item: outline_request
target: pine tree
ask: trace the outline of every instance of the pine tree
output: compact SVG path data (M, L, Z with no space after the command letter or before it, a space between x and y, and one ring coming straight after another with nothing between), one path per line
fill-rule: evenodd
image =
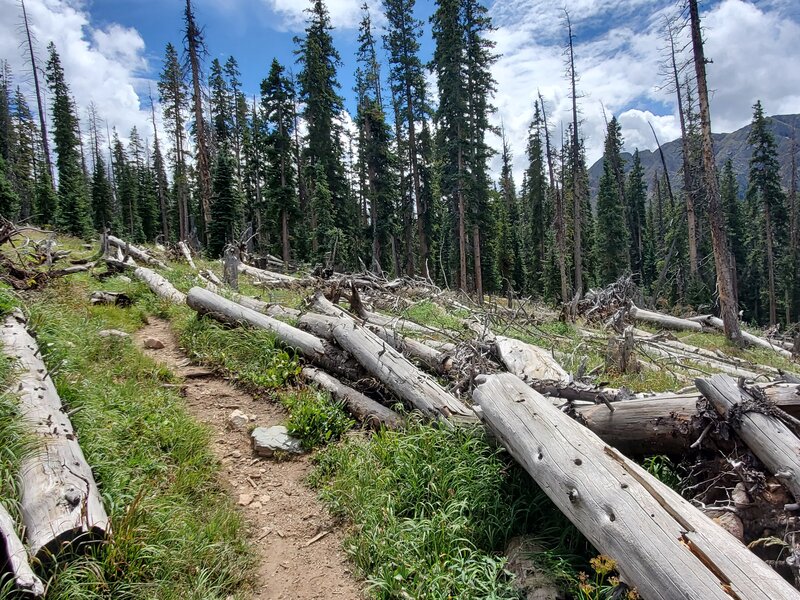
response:
M333 45L329 13L323 0L312 0L304 38L296 38L298 59L302 68L298 78L300 100L304 105L303 117L307 125L306 147L304 151L307 176L315 195L330 195L333 223L343 234L344 239L339 240L337 253L343 263L352 265L355 261L354 249L347 247L357 235L358 208L349 196L342 160L341 127L337 119L343 108L342 100L338 92L337 68L341 63L339 55ZM317 254L325 250L317 245L324 239L324 247L333 244L332 238L315 235ZM312 214L318 223L326 221L329 215ZM314 179L323 172L326 180L318 182ZM312 212L321 204L312 201Z
M17 195L20 199L20 220L25 221L34 216L34 204L37 170L45 167L40 159L39 140L38 128L26 100L19 87L17 86L11 107L11 113L16 143L12 150L8 166L12 173L12 182Z
M34 214L37 215L36 222L43 225L51 225L55 224L56 213L58 209L58 197L54 189L49 173L46 169L40 169L36 182L35 189Z
M163 114L166 128L172 137L172 149L171 154L173 170L174 193L177 212L178 236L180 240L187 240L189 236L189 220L190 214L187 170L184 151L184 142L185 126L184 111L188 106L188 94L183 71L180 65L177 52L172 44L167 44L164 67L158 84L159 98L163 108Z
M214 172L213 183L212 210L209 233L209 255L216 257L221 256L226 244L233 243L236 237L241 205L236 184L234 168L228 147L223 147L218 156Z
M56 212L57 225L66 232L79 237L88 237L91 230L91 221L88 196L81 161L77 119L59 56L52 41L48 46L49 56L46 72L48 84L51 92L53 135L57 156L58 186L58 208Z
M608 123L603 162L603 174L600 181L597 203L597 228L595 258L596 257L598 283L604 285L612 282L630 268L630 251L628 227L626 225L625 210L614 167L622 161L620 156L622 144L620 128L615 118Z
M271 212L269 221L281 224L275 238L280 240L280 252L284 262L288 263L292 257L292 243L299 215L299 208L295 185L295 174L293 158L293 144L294 122L292 114L294 99L294 90L291 81L285 76L283 66L274 58L268 77L261 83L261 99L266 132L265 140L266 176L266 199Z
M372 245L372 267L378 274L399 262L392 259L397 250L393 243L394 208L396 203L398 184L394 175L394 157L390 151L390 132L382 105L380 75L370 17L365 5L359 32L359 47L357 56L359 67L359 102L357 118L361 141L359 153L366 177L366 188L363 193L370 210L370 218ZM395 271L395 276L401 275Z
M8 176L9 168L4 158L0 155L0 215L12 221L16 220L18 216L20 204L19 198L10 181Z
M92 199L91 197L93 220L95 229L102 232L106 227L110 227L113 219L113 199L112 190L107 175L107 168L102 156L98 154L95 158L94 169L92 181Z
M766 285L766 289L761 288L762 297L765 293L769 310L768 315L769 325L777 324L778 299L783 283L779 281L781 256L785 238L787 216L785 195L781 187L780 168L777 156L777 148L774 136L769 127L769 121L764 115L761 103L759 100L753 107L754 113L748 140L753 150L750 162L747 197L752 225L756 225L758 233L753 242L754 257L762 259L757 268L760 273L761 286ZM756 318L761 319L762 315L756 312Z
M739 186L731 159L727 159L721 173L720 190L722 206L724 211L732 262L732 267L735 275L734 284L734 291L738 300L740 286L743 280L743 270L746 266L747 252L745 241L747 237L744 226Z
M427 120L429 113L426 95L425 73L419 56L422 31L422 22L413 17L415 0L384 0L383 4L386 19L388 23L384 42L388 52L390 86L396 103L396 118L398 154L404 157L403 164L407 166L415 203L419 269L425 278L430 276L428 262L431 255L431 237L433 224L431 207L427 200L430 190L425 187L422 174L424 158L417 128L419 123Z
M641 164L638 148L634 153L632 168L628 175L625 190L624 201L626 205L626 213L630 242L629 254L631 270L642 282L644 277L645 230L647 222L646 213L646 188L644 180L644 170Z
M545 292L546 275L545 271L549 248L552 216L548 206L548 186L545 173L545 161L542 140L543 130L546 125L543 121L538 100L534 106L534 116L529 128L527 145L528 167L526 173L526 192L527 220L529 224L529 240L527 246L530 253L530 290L541 295Z

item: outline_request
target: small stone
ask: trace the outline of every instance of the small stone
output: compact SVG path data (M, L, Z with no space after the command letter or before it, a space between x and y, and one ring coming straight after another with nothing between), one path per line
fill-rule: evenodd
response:
M242 454L241 451L237 450L235 450L230 453L230 457L237 459L241 458Z
M712 519L716 522L724 529L742 542L744 538L744 527L740 518L736 515L730 512L726 512Z
M148 337L144 339L143 344L145 348L150 349L162 349L166 346L162 341L157 338L152 337Z
M741 509L749 507L751 504L749 497L744 484L740 482L741 483L737 483L732 493L732 499L734 504L737 509Z
M284 452L294 454L298 454L302 453L302 449L300 441L293 437L289 436L287 428L281 425L269 427L258 427L254 429L251 435L254 452L259 456L263 456L268 457L273 456L275 452Z
M250 507L256 510L260 510L262 508L262 504L260 501L256 501L251 504L250 503Z
M98 336L104 338L126 338L130 337L130 334L116 329L106 329L98 332Z
M241 493L238 498L238 504L241 506L246 506L250 505L253 501L253 495L248 493Z
M259 498L259 502L261 502L263 504L267 504L271 501L271 497L268 495L261 495Z
M241 411L237 409L230 413L228 420L229 427L234 430L242 430L249 422L248 416Z

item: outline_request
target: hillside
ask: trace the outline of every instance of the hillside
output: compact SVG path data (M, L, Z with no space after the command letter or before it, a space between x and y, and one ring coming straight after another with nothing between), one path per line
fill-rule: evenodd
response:
M727 159L731 158L742 192L746 189L748 166L751 153L747 140L750 130L750 124L731 133L714 134L714 142L717 164L721 166ZM800 115L779 115L770 117L772 129L778 145L778 153L781 164L781 173L786 186L788 186L790 171L790 151L793 132L800 124ZM662 145L674 190L679 188L679 171L681 164L681 141L677 139ZM652 182L655 173L662 170L661 161L658 151L640 150L640 158L645 171L645 180L649 186ZM589 174L591 196L596 198L603 167L602 157L590 167ZM621 155L626 163L626 170L631 166L632 154L626 152Z

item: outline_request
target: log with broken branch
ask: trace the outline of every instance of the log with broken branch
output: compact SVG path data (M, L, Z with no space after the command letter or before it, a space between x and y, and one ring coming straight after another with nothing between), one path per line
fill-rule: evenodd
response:
M351 380L358 380L363 373L353 359L340 349L314 335L234 302L203 288L194 287L190 289L185 303L198 313L207 315L219 321L233 325L245 324L272 332L284 346L294 349L313 364Z
M13 519L0 502L0 590L4 587L7 575L12 582L15 590L28 597L42 597L45 591L43 583L34 573L29 563L28 553L17 534Z
M742 337L748 344L774 351L785 358L792 360L792 352L768 340L767 340L754 335L742 329L741 331ZM720 318L709 315L702 315L704 316L694 317L693 320L718 330L723 331L723 323Z
M331 394L335 399L343 403L348 411L357 419L366 425L375 429L382 427L390 429L400 429L404 424L404 420L399 414L356 390L348 386L321 370L311 367L303 367L302 374L305 379L314 383Z
M731 426L750 449L761 461L790 491L794 496L796 501L800 501L800 440L792 429L770 403L761 401L752 394L738 385L732 378L722 375L716 375L710 378L696 380L697 388Z
M513 374L480 376L473 397L481 408L488 427L552 500L598 550L614 559L623 581L636 588L641 596L650 600L672 600L679 598L770 600L800 598L800 594L773 570L749 551L744 545L668 487L563 413Z
M110 245L120 249L123 253L128 255L141 262L155 266L162 269L168 269L167 265L162 261L152 256L145 251L123 240L112 235L108 235L107 240Z
M109 521L91 470L79 445L75 431L57 393L55 385L44 364L35 339L27 332L25 316L17 310L4 319L1 338L5 355L14 362L19 370L18 382L9 392L17 396L21 417L27 432L38 445L37 450L22 459L19 472L21 494L20 505L27 543L32 556L47 564L51 556L59 554L64 547L82 547L86 543L104 539L109 529Z
M450 394L431 377L419 370L400 353L378 337L375 333L356 323L350 316L327 300L319 291L314 297L313 305L325 314L338 317L338 322L333 329L333 337L342 348L356 358L366 371L375 377L389 390L400 398L406 401L425 415L432 418L444 418L456 421L475 422L475 416L472 410L462 402Z

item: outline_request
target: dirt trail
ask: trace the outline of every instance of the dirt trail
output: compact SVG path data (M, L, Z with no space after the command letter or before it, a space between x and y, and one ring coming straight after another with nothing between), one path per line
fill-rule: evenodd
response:
M321 599L362 599L359 584L352 575L341 545L341 534L335 527L329 514L304 482L311 468L308 456L281 461L253 457L248 430L232 431L228 426L228 415L237 408L255 419L254 424L268 426L284 423L287 415L283 408L267 400L260 400L234 387L224 379L192 365L180 346L168 321L151 318L150 323L135 335L136 342L145 353L168 367L177 375L185 378L186 408L197 420L209 426L213 435L213 451L222 463L221 475L249 525L252 546L257 553L257 570L252 598L260 600ZM143 348L143 341L149 337L157 338L166 346L161 349ZM330 532L312 543L308 543L323 532Z

